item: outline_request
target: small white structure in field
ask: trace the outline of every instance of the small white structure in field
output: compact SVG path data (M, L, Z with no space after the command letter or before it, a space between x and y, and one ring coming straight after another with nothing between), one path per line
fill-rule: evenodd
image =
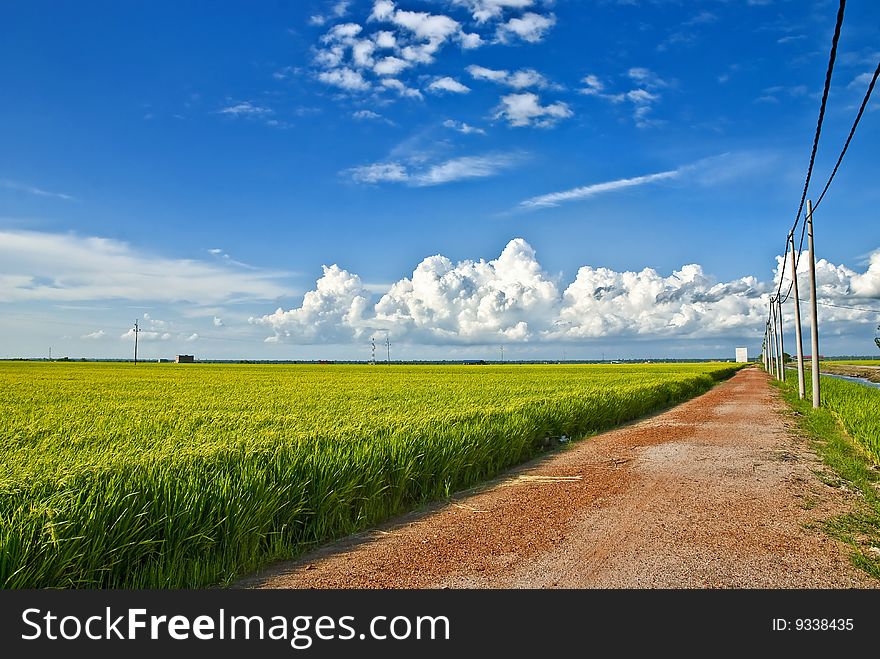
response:
M736 363L748 363L748 351L746 347L736 347Z

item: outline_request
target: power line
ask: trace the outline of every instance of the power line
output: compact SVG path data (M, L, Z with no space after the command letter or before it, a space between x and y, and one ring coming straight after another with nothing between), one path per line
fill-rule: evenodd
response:
M812 174L822 128L836 55L844 14L846 0L840 0L832 43L817 123L804 188L794 223L788 234L793 236L797 228L806 198ZM789 244L786 239L786 247L783 257L782 268L779 285L774 299L779 299L781 294L782 282L786 269Z
M879 75L880 75L880 63L879 61L876 68L856 117L843 148L830 176L819 197L813 207L814 212L821 202L835 176L854 135L857 127L869 101Z
M835 165L823 188L819 198L813 206L813 213L815 213L832 182L848 149L853 137L871 98L874 88L877 83L877 79L880 74L880 62L878 62L867 91L851 128ZM804 246L804 236L807 230L807 219L805 215L802 223L800 243L798 245L798 252L795 258L795 270L800 261ZM781 301L786 302L791 294L791 284L789 284L788 289Z
M839 6L826 75L816 130L813 143L809 165L802 196L793 226L790 234L794 233L805 202L811 177L821 133L834 65L836 58L836 52L844 16L846 0L840 0Z
M880 314L880 309L874 309L856 306L846 305L837 304L819 301L817 300L816 304L822 306L839 308L844 309L860 311ZM797 298L802 302L806 301L810 298Z
M880 61L878 63L851 129L845 143L834 167L818 199L812 209L814 213L826 194L837 172L848 149L863 114L867 106L875 86L877 80L880 75ZM795 260L795 269L797 268L802 250L806 229L806 216L802 222L802 227L798 251ZM790 283L789 288L782 300L783 303L787 301L791 293L792 287L792 283Z

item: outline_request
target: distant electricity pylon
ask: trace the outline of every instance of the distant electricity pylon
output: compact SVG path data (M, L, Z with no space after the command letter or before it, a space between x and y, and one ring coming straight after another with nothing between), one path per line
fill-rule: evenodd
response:
M390 347L391 349L390 335L386 334L386 338L385 343L387 354L387 362L390 366Z
M502 364L504 361L504 347L502 344L500 347L499 345L500 351L500 360Z
M140 331L137 319L134 324L134 330L133 328L135 338L134 353L134 365L138 364L137 363L138 336Z
M375 337L371 337L371 359L370 363L375 366L376 361L375 356L376 350Z

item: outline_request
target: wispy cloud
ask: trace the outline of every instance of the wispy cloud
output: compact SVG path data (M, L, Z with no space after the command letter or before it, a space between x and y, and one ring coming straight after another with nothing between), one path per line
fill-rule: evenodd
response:
M486 131L484 129L472 126L464 122L448 119L443 122L443 127L455 130L463 134L475 134L486 135Z
M627 92L611 93L606 91L606 84L597 76L593 74L588 75L581 80L583 87L578 91L583 95L595 97L616 105L626 102L631 103L633 120L638 128L647 128L662 125L666 122L652 118L651 114L655 105L661 100L660 89L670 87L671 84L647 68L639 67L632 67L626 73L627 78L637 86Z
M37 196L61 199L67 201L78 201L76 197L67 194L49 191L43 189L35 186L7 179L0 179L0 187L13 190L18 191Z
M256 105L249 101L245 101L222 108L217 112L220 114L235 116L247 116L251 117L258 116L264 116L273 114L273 110L268 108Z
M856 76L849 84L848 87L853 88L858 88L862 89L867 87L873 77L873 73L866 72Z
M520 202L516 210L534 210L558 206L564 203L586 199L599 195L659 182L679 179L698 186L707 187L731 184L734 180L757 179L765 180L770 173L779 170L779 154L772 151L743 151L739 152L728 152L712 156L669 170L645 175L602 182L537 196Z
M484 156L469 156L457 158L432 166L426 171L416 176L416 186L431 186L466 179L491 177L503 170L512 166L519 160L518 156L507 154Z
M122 299L140 301L179 302L186 301L195 305L245 300L274 299L290 293L281 282L289 273L238 267L224 262L167 258L143 253L120 241L104 238L45 232L0 230L0 302L33 301L67 302Z
M288 127L288 124L276 118L274 110L270 108L256 104L250 101L243 101L226 106L215 112L228 117L240 118L257 121L271 127L282 128Z
M524 153L501 153L459 157L432 164L426 163L419 166L412 165L408 166L400 162L388 162L374 163L353 168L345 172L354 182L370 184L391 183L400 183L415 187L426 187L450 183L462 180L495 176L504 170L514 166L524 159Z
M683 23L684 26L694 26L714 23L718 21L718 16L708 11L702 11Z
M410 180L410 176L405 166L400 163L394 162L387 163L375 163L359 166L349 169L346 173L350 175L351 179L357 183L374 184L392 182L406 182Z
M396 124L392 121L383 115L367 109L361 109L363 110L353 111L351 117L359 121L368 121L384 123L392 126Z
M580 200L607 193L627 188L635 187L659 181L676 178L682 174L683 168L658 173L592 184L563 191L537 196L520 202L519 209L532 209L554 207L566 202Z
M636 83L648 89L655 89L668 87L669 83L661 78L655 73L649 69L642 67L632 67L627 72L627 76Z

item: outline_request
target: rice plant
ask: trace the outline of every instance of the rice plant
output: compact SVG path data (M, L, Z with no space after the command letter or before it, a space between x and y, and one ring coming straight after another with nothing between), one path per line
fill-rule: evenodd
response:
M367 528L393 515L474 484L540 453L548 436L583 437L697 395L736 370L735 364L432 366L312 366L1 363L0 376L0 588L186 588L223 584L272 560L293 557L322 542Z

